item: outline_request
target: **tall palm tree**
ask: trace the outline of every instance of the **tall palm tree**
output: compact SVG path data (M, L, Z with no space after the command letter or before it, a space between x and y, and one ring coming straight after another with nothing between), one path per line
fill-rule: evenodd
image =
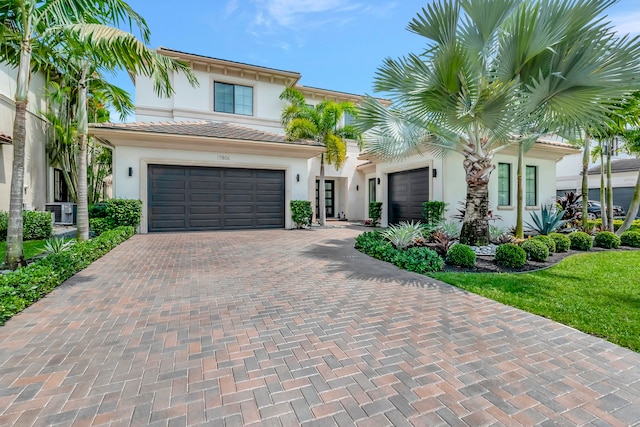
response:
M318 217L321 225L326 226L325 173L325 162L329 165L333 164L337 170L342 166L346 158L347 144L347 138L361 142L361 134L354 126L348 125L340 127L340 120L346 112L357 118L357 109L353 103L347 102L340 102L324 101L314 106L308 105L302 93L294 87L288 87L280 94L280 99L285 100L289 103L283 110L281 118L287 136L290 140L305 139L310 139L323 144L326 148L326 152L321 154L320 166L318 200L319 208Z
M388 109L371 97L366 99L359 115L364 129L371 129L367 143L369 153L390 159L397 159L419 152L427 151L439 155L452 151L462 154L467 187L466 206L461 237L463 244L488 244L489 179L494 168L492 161L495 154L507 146L518 143L522 129L543 129L548 132L560 128L573 127L604 115L611 109L612 99L622 98L637 81L633 77L640 69L640 42L628 37L617 38L609 25L598 18L616 0L436 0L421 11L408 25L409 30L427 39L428 47L421 55L412 54L399 60L387 59L377 72L373 88L394 100L394 109Z
M635 219L640 209L640 169L639 169L632 199L625 218L622 225L619 228L616 233L620 235L630 227ZM624 134L626 151L639 157L640 157L640 130L637 126L636 129L626 131Z

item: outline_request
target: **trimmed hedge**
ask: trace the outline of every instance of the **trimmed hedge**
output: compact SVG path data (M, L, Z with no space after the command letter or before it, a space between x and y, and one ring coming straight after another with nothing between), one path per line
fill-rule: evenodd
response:
M640 248L640 231L632 230L627 230L621 234L620 239L621 237L621 244L625 246Z
M527 256L525 250L516 244L512 243L509 243L500 245L496 248L495 259L496 264L500 266L514 268L521 268L526 264Z
M532 239L544 243L547 247L550 255L551 254L556 252L556 243L554 239L549 235L537 235L532 238Z
M51 237L53 229L53 220L50 212L40 211L23 211L23 240L43 240ZM7 236L8 220L9 212L0 212L0 240L6 240Z
M312 211L311 202L306 200L290 200L290 206L292 219L298 229L302 228L305 226L309 225L312 215Z
M90 264L133 235L135 231L133 227L118 227L90 240L73 245L69 250L49 255L25 267L20 268L13 272L0 276L0 325L10 318L47 294L66 280Z
M549 255L549 250L547 245L542 240L529 239L521 243L520 246L526 253L528 258L534 261L542 262L546 261Z
M130 199L111 199L106 202L105 215L108 225L111 229L122 226L126 226L137 227L140 223L142 207L142 203L140 200Z
M588 224L594 228L601 228L602 226L602 218L598 218L595 220L590 220L589 219ZM632 223L629 229L630 230L636 230L640 231L640 219L635 219ZM614 222L614 230L618 230L623 223L624 221L620 219L614 219L613 224Z
M583 251L588 251L592 248L593 242L592 237L588 234L584 232L578 231L572 232L568 235L571 242L571 249Z
M555 241L556 252L560 253L561 252L567 252L570 248L571 244L571 240L566 235L559 233L550 233L549 236Z
M452 246L446 254L445 259L446 263L450 265L458 266L462 267L473 268L476 262L476 254L470 246L458 243Z
M602 231L597 233L594 240L594 246L603 248L607 249L618 248L621 243L621 239L615 234L611 232L607 231Z
M441 270L444 264L443 259L434 251L425 247L413 247L403 250L397 249L378 231L365 232L356 237L355 249L380 260L394 264L403 269L416 272L422 274Z

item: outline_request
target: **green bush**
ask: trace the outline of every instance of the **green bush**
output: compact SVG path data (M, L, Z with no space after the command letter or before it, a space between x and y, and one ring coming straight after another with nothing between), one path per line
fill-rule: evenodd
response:
M126 226L137 227L140 222L142 204L140 200L126 199L110 199L105 209L107 222L110 229L122 226Z
M584 232L580 231L576 231L569 234L568 236L571 242L570 248L576 250L587 251L591 249L593 244L593 241L590 235Z
M542 262L546 261L549 255L549 250L546 244L539 240L529 239L521 243L520 246L526 253L528 258L532 260Z
M50 212L38 211L23 211L23 240L43 240L48 238L52 235L53 227L52 217ZM0 212L0 240L6 240L7 236L8 220L9 212Z
M423 274L429 272L437 271L441 269L444 262L440 256L434 251L425 247L414 247L403 250L396 249L380 232L375 231L373 232L366 232L356 237L355 248L361 252L380 260L394 264L401 268L416 272Z
M20 268L13 272L0 276L0 324L44 296L56 287L122 242L132 236L135 231L132 227L120 227L105 232L100 236L85 242L77 243L67 250L49 255L25 267Z
M596 218L598 219L588 221L588 224L594 228L602 228L602 218ZM640 231L640 219L634 220L628 230L635 230ZM618 219L614 219L613 223L614 225L614 230L618 230L622 224L623 224L624 220Z
M526 264L527 255L523 248L513 243L508 243L499 246L496 250L495 259L496 264L500 266L512 268L520 268Z
M554 239L548 235L536 235L531 239L539 241L543 243L547 246L549 253L549 254L557 252L556 251L556 244Z
M593 242L594 246L607 249L618 248L621 243L621 239L615 233L608 231L602 231L597 233Z
M556 252L560 253L561 252L567 252L570 248L571 244L571 240L566 235L559 233L550 233L549 236L555 241Z
M290 204L292 219L298 229L302 228L307 225L309 225L312 215L312 211L311 202L306 200L292 200Z
M105 231L110 229L106 218L96 217L98 218L90 218L89 221L90 230L95 236L99 236L100 235Z
M464 267L471 268L475 266L476 260L476 254L470 246L463 244L455 244L447 251L445 259L446 263L451 265Z
M369 205L369 218L371 218L373 226L377 226L379 223L382 216L382 202L370 202Z
M101 203L96 203L90 206L89 205L88 212L89 218L106 218L107 215L106 210L108 203L106 202L99 202Z
M640 248L640 231L634 230L628 230L624 232L620 235L622 245L631 247Z
M423 216L427 224L434 225L438 224L443 221L446 204L440 201L428 201L422 203L423 211Z

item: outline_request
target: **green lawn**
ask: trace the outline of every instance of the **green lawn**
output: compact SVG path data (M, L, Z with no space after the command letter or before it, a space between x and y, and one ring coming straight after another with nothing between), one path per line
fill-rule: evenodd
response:
M44 244L45 240L33 240L29 241L24 241L24 255L25 259L29 259L43 252L44 248ZM6 241L2 241L0 244L0 264L4 261L6 244Z
M640 251L618 252L589 253L571 256L549 269L530 273L512 274L460 273L432 273L433 277L466 290L489 298L554 320L573 327L587 333L602 337L621 346L640 352Z

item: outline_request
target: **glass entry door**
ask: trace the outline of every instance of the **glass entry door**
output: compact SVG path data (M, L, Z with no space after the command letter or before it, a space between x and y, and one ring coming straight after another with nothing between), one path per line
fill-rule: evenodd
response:
M335 180L325 180L325 206L326 218L333 218L335 215L335 209L334 211L335 203ZM316 180L316 192L315 190L316 198L316 212L319 212L319 180Z

